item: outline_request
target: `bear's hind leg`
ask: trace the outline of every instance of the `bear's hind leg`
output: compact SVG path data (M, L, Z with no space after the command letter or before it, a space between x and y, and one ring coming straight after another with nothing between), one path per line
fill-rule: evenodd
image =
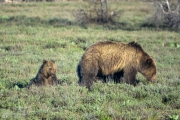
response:
M87 87L89 90L91 86L92 86L93 82L97 82L97 79L96 79L98 72L98 68L94 67L90 68L92 69L87 69L83 71L81 82L81 83Z
M84 85L83 86L85 85L89 90L91 86L92 86L93 82L97 82L96 76L97 77L99 67L98 69L98 62L95 60L83 60L81 63L81 69L80 67L81 75L80 85Z
M90 90L91 85L92 87L93 82L96 82L97 81L94 74L87 74L89 75L85 75L83 76L81 81L81 85L85 86Z

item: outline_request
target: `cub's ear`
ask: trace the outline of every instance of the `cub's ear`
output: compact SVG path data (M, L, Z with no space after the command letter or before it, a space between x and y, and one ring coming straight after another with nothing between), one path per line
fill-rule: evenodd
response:
M47 63L48 61L44 59L43 62L43 64Z
M54 59L53 61L52 59L51 62L55 63Z
M146 63L150 65L150 63L151 65L153 61L152 58L147 58Z

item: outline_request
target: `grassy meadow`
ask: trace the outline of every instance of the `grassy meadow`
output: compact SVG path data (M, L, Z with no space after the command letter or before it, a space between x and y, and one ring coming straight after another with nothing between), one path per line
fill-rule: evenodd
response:
M64 120L113 120L180 120L180 36L179 31L170 30L161 28L142 27L147 18L153 14L153 8L150 4L141 2L133 1L129 2L122 1L109 3L112 8L124 11L119 20L119 25L107 24L75 24L75 19L72 13L77 9L83 7L82 2L39 2L4 4L0 3L0 119L5 120ZM94 43L107 40L127 42L134 41L139 43L147 53L154 57L157 65L157 83L148 82L140 73L137 76L138 85L136 87L126 84L117 84L110 82L105 84L100 82L96 83L92 86L92 91L89 92L85 87L81 87L77 85L78 78L76 74L76 67L85 49ZM37 73L39 68L42 63L43 59L49 60L54 59L58 67L57 73L57 77L61 80L62 84L57 86L49 87L37 87L33 86L29 89L24 88Z

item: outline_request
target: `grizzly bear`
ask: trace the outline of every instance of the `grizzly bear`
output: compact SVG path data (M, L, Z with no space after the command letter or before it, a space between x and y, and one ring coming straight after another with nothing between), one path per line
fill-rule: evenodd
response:
M33 85L40 86L55 85L59 84L58 83L57 76L56 78L56 73L57 67L54 60L49 61L45 60L43 60L43 63L40 68L36 76L36 77L31 80L29 85L27 86L28 88L32 85L35 84Z
M107 41L103 42L99 42L94 44L88 48L87 49L83 55L77 67L77 72L79 79L78 83L80 84L78 85L85 85L89 90L93 82L95 82L100 78L104 79L105 82L108 76L109 77L113 78L115 82L119 82L119 80L122 76L123 81L129 84L136 85L136 76L137 72L140 72L147 80L151 81L155 81L156 79L156 64L153 58L145 52L139 44L135 42L130 42L126 44L121 42L115 42Z

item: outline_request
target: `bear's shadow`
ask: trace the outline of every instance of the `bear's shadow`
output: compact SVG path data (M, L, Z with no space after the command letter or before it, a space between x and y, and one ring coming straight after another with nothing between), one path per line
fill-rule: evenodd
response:
M19 81L14 83L13 82L12 87L18 86L20 88L24 88L30 83L26 82L21 82Z
M122 82L122 78L121 80L122 77L123 79L124 71L122 70L118 72L116 72L113 74L107 75L103 75L101 71L99 71L97 77L99 79L103 79L101 80L105 83L113 81L114 83L118 83Z

